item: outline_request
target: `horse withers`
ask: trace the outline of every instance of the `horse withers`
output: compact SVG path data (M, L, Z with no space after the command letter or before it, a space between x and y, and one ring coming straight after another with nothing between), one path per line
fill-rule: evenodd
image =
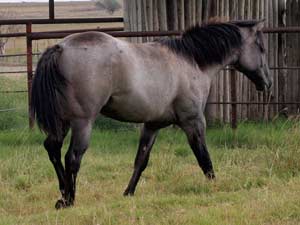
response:
M234 22L209 24L193 27L185 32L178 38L168 38L153 42L142 44L133 44L99 32L89 32L71 35L44 52L37 65L32 88L32 102L31 109L41 130L45 132L47 136L44 145L56 171L62 196L56 203L56 209L74 205L76 179L82 157L88 146L93 123L99 113L111 118L126 122L144 123L134 164L134 171L124 195L133 195L139 179L148 162L151 149L159 130L172 124L176 124L186 133L189 144L195 155L199 165L207 178L212 180L215 176L212 164L205 142L205 122L204 111L213 78L223 68L227 65L231 65L244 74L255 84L258 90L264 90L271 87L272 81L267 64L262 31L263 21L238 21ZM61 149L63 140L71 128L71 141L65 157L65 167L61 160Z

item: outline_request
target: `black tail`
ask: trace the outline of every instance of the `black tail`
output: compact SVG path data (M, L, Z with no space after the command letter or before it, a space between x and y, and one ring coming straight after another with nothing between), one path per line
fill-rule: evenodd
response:
M39 128L47 134L59 140L62 136L63 126L61 101L64 96L63 91L67 84L66 80L61 73L59 69L58 62L63 49L60 45L56 45L52 47L47 49L39 60L35 73L33 83L31 95L31 112L35 117L38 124Z

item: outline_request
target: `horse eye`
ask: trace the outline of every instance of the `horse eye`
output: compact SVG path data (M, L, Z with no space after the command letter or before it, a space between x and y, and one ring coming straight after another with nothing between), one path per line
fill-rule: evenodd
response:
M259 45L260 45L260 41L258 37L257 37L255 41L256 44Z

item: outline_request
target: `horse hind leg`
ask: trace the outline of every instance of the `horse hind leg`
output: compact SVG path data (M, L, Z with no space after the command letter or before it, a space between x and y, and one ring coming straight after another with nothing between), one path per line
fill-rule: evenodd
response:
M53 165L55 169L57 176L59 184L59 189L62 195L63 198L64 196L64 187L65 189L64 181L64 177L65 173L63 165L61 159L61 148L63 144L63 141L68 132L69 128L69 124L65 123L64 125L63 132L63 137L59 140L56 139L49 135L44 142L44 146L48 153L49 158Z
M64 192L64 198L57 201L56 206L57 209L66 207L74 205L76 186L76 180L77 174L80 168L81 158L82 160L83 155L88 147L91 132L92 124L90 120L82 119L78 119L71 122L71 128L72 132L71 141L69 148L65 156L65 172L64 183L65 187Z

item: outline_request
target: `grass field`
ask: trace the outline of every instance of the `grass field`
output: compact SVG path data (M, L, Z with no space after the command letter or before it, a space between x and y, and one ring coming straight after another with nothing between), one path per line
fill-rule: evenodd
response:
M200 170L182 132L173 128L162 130L154 147L149 164L139 183L135 197L123 197L122 194L132 173L132 166L138 142L138 128L127 124L113 123L107 120L98 120L94 129L90 147L84 157L78 180L76 205L72 208L56 211L54 205L59 196L56 176L46 152L41 145L44 137L37 130L29 132L27 126L26 94L0 95L0 108L17 108L17 111L0 112L0 224L70 224L74 225L91 224L203 224L211 225L236 224L294 225L300 223L300 123L296 121L288 121L280 120L273 123L241 123L235 133L228 126L210 127L207 136L209 149L215 168L217 179L212 182L207 181ZM24 88L25 77L0 77L0 91L16 88ZM62 150L66 152L69 136Z

